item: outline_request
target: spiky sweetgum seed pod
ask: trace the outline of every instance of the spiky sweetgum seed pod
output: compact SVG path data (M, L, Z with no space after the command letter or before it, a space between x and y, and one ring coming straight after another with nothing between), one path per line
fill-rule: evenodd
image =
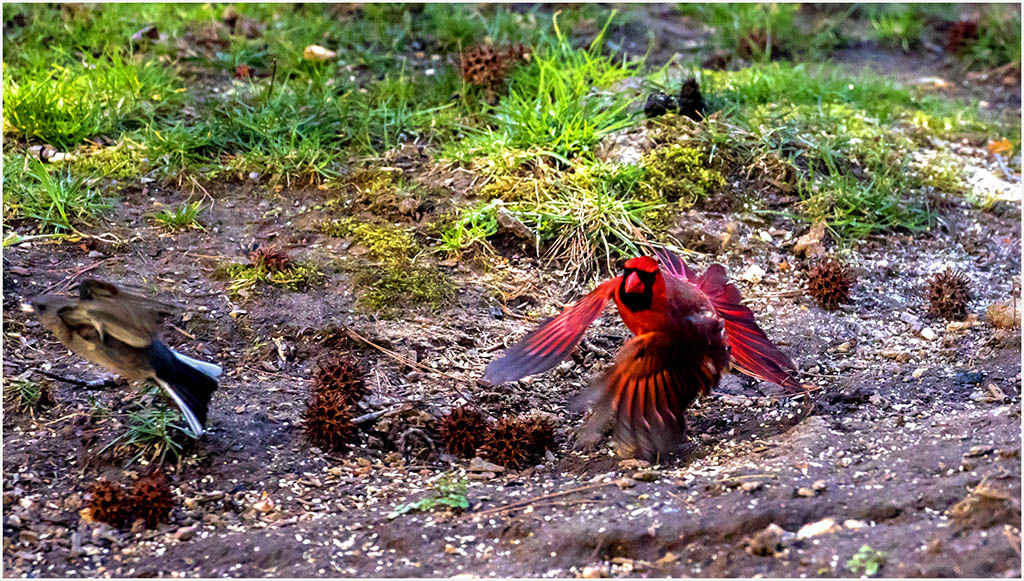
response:
M174 505L174 501L169 484L164 474L158 470L138 480L135 485L132 495L132 505L134 514L144 520L148 528L152 529L157 527L160 523L169 521L170 514Z
M313 374L313 393L335 393L342 397L347 406L353 406L368 393L362 376L352 358L344 353L335 353L322 360L318 365Z
M303 418L303 429L308 440L312 443L332 451L340 451L346 448L349 440L355 431L355 426L352 422L351 409L343 395L335 392L328 391L319 393L314 392L309 402Z
M850 303L849 296L853 283L853 278L848 269L836 261L829 259L813 266L808 272L806 284L806 291L825 309L836 309L840 303Z
M467 406L462 406L452 410L440 419L438 430L440 439L448 452L458 457L464 458L471 457L482 443L487 429L487 420L481 412Z
M526 466L533 457L532 453L535 449L536 445L530 433L530 427L520 419L506 417L501 419L491 426L487 432L480 453L485 459L508 468L517 469Z
M529 432L531 439L530 456L539 460L544 457L546 450L556 450L555 433L555 426L553 421L549 418L541 416L534 416L523 420Z
M258 267L262 266L266 270L270 272L279 272L285 270L292 264L292 260L285 251L273 245L267 245L258 247L249 252L249 260L252 265Z
M953 320L964 320L967 316L968 304L972 297L969 280L964 273L947 268L944 272L936 274L929 282L928 291L929 306L928 313L933 316Z
M947 36L947 51L955 54L970 44L970 42L978 38L978 23L975 21L959 21L950 25Z
M92 484L88 489L85 496L86 506L89 510L93 520L107 523L116 527L124 526L132 510L131 504L125 493L123 486L119 483L109 481L101 478Z
M481 86L493 86L503 81L511 68L516 62L530 60L530 49L520 44L497 50L492 45L480 45L462 53L460 60L461 70L464 79L469 83Z
M461 69L463 77L467 82L477 85L488 85L494 82L495 74L500 65L498 56L491 45L481 45L471 49L461 55Z

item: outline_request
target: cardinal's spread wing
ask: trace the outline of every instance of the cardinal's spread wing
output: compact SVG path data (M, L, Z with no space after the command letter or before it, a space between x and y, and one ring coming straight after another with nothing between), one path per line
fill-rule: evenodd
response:
M568 308L559 315L547 321L516 344L507 350L503 357L490 363L484 376L485 380L495 385L515 380L550 369L569 356L580 341L584 332L601 313L619 284L619 276L604 283L574 305Z
M762 329L755 322L753 312L741 303L742 299L737 288L728 282L724 267L717 264L711 266L697 280L696 285L711 301L717 314L723 318L734 365L742 372L756 378L775 383L789 390L801 391L801 386L790 374L789 370L796 369L792 360L769 340Z
M711 266L698 278L682 259L667 249L655 248L663 271L693 283L710 299L717 314L723 318L734 365L741 372L761 380L773 382L791 391L801 391L801 385L789 374L795 367L791 359L770 341L754 319L753 312L743 304L738 289L728 282L724 267L717 264Z
M659 260L662 271L680 278L689 282L693 282L697 277L694 271L688 267L680 257L668 249L656 247L652 249Z

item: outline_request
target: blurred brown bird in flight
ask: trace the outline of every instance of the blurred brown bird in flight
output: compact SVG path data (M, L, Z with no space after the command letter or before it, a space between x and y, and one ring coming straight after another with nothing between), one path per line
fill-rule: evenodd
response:
M150 381L159 386L181 411L195 437L204 434L209 401L222 371L219 366L196 360L170 349L155 337L159 324L178 309L174 306L154 300L103 281L86 280L79 284L79 297L50 294L41 295L33 299L30 304L43 326L52 332L72 352L130 380L143 382Z
M656 258L642 256L626 261L623 274L598 286L594 291L532 332L487 367L484 379L496 385L550 369L570 355L590 324L601 314L608 300L613 299L626 326L636 335L617 353L614 364L595 384L588 396L595 401L595 412L580 438L583 445L596 443L605 427L611 423L620 455L653 459L677 445L685 430L684 412L697 396L709 393L730 363L742 373L783 386L788 392L800 392L802 387L789 373L796 365L772 343L755 321L750 309L742 305L738 289L728 283L724 267L715 263L699 277L676 255L666 250L655 249Z

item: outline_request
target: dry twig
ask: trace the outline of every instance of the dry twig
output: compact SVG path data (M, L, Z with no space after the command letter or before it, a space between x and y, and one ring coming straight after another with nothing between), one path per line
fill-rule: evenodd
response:
M474 517L520 509L533 505L545 505L549 503L539 504L539 502L571 494L600 488L612 485L614 485L614 482L606 482L602 483L591 484L562 491L543 495L517 502L507 505L465 514L460 518L465 518ZM591 503L597 501L587 500Z

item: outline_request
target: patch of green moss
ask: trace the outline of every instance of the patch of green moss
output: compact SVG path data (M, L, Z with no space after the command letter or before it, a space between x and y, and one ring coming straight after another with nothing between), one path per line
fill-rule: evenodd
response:
M545 186L544 179L533 176L524 176L508 174L495 176L481 188L480 195L489 200L498 199L508 202L515 202L534 199L538 199Z
M963 163L950 153L943 151L935 151L930 154L922 152L918 155L913 164L913 170L908 178L911 187L930 187L938 191L946 193L962 193L966 190L963 175Z
M651 151L645 155L642 164L645 174L640 183L642 194L651 199L662 199L692 203L717 191L726 183L725 177L719 170L709 166L707 155L699 149L678 144L671 144Z
M454 284L450 278L435 268L410 265L404 268L388 268L376 273L365 272L357 278L357 285L365 287L359 295L359 303L365 308L378 312L384 316L393 316L400 312L401 307L416 304L428 305L431 309L435 309L455 296Z
M348 180L348 187L358 194L368 199L372 199L385 195L393 195L397 189L394 172L384 170L377 168L369 168L355 170Z
M271 271L260 265L255 265L235 263L222 263L218 265L214 273L215 279L231 281L228 290L232 297L244 297L259 283L280 286L296 292L302 292L318 282L322 279L322 272L313 264L301 262L294 262L283 270Z
M70 163L72 170L80 175L89 176L99 176L109 179L128 179L139 175L140 169L148 170L149 164L143 151L135 144L126 140L124 140L117 145L89 151L81 151Z
M351 216L338 220L325 221L321 225L321 231L326 235L334 237L348 237L357 243L367 247L371 254L388 265L397 266L409 261L414 254L420 250L420 246L409 231L388 225L376 225L359 221Z
M451 279L435 268L416 264L413 257L422 249L410 231L389 225L370 224L349 217L325 222L321 225L321 231L330 236L351 238L354 242L365 246L373 257L381 261L381 266L359 272L354 279L355 286L362 288L357 295L359 304L362 308L378 312L384 316L395 316L403 307L420 304L436 308L454 296L454 286Z

